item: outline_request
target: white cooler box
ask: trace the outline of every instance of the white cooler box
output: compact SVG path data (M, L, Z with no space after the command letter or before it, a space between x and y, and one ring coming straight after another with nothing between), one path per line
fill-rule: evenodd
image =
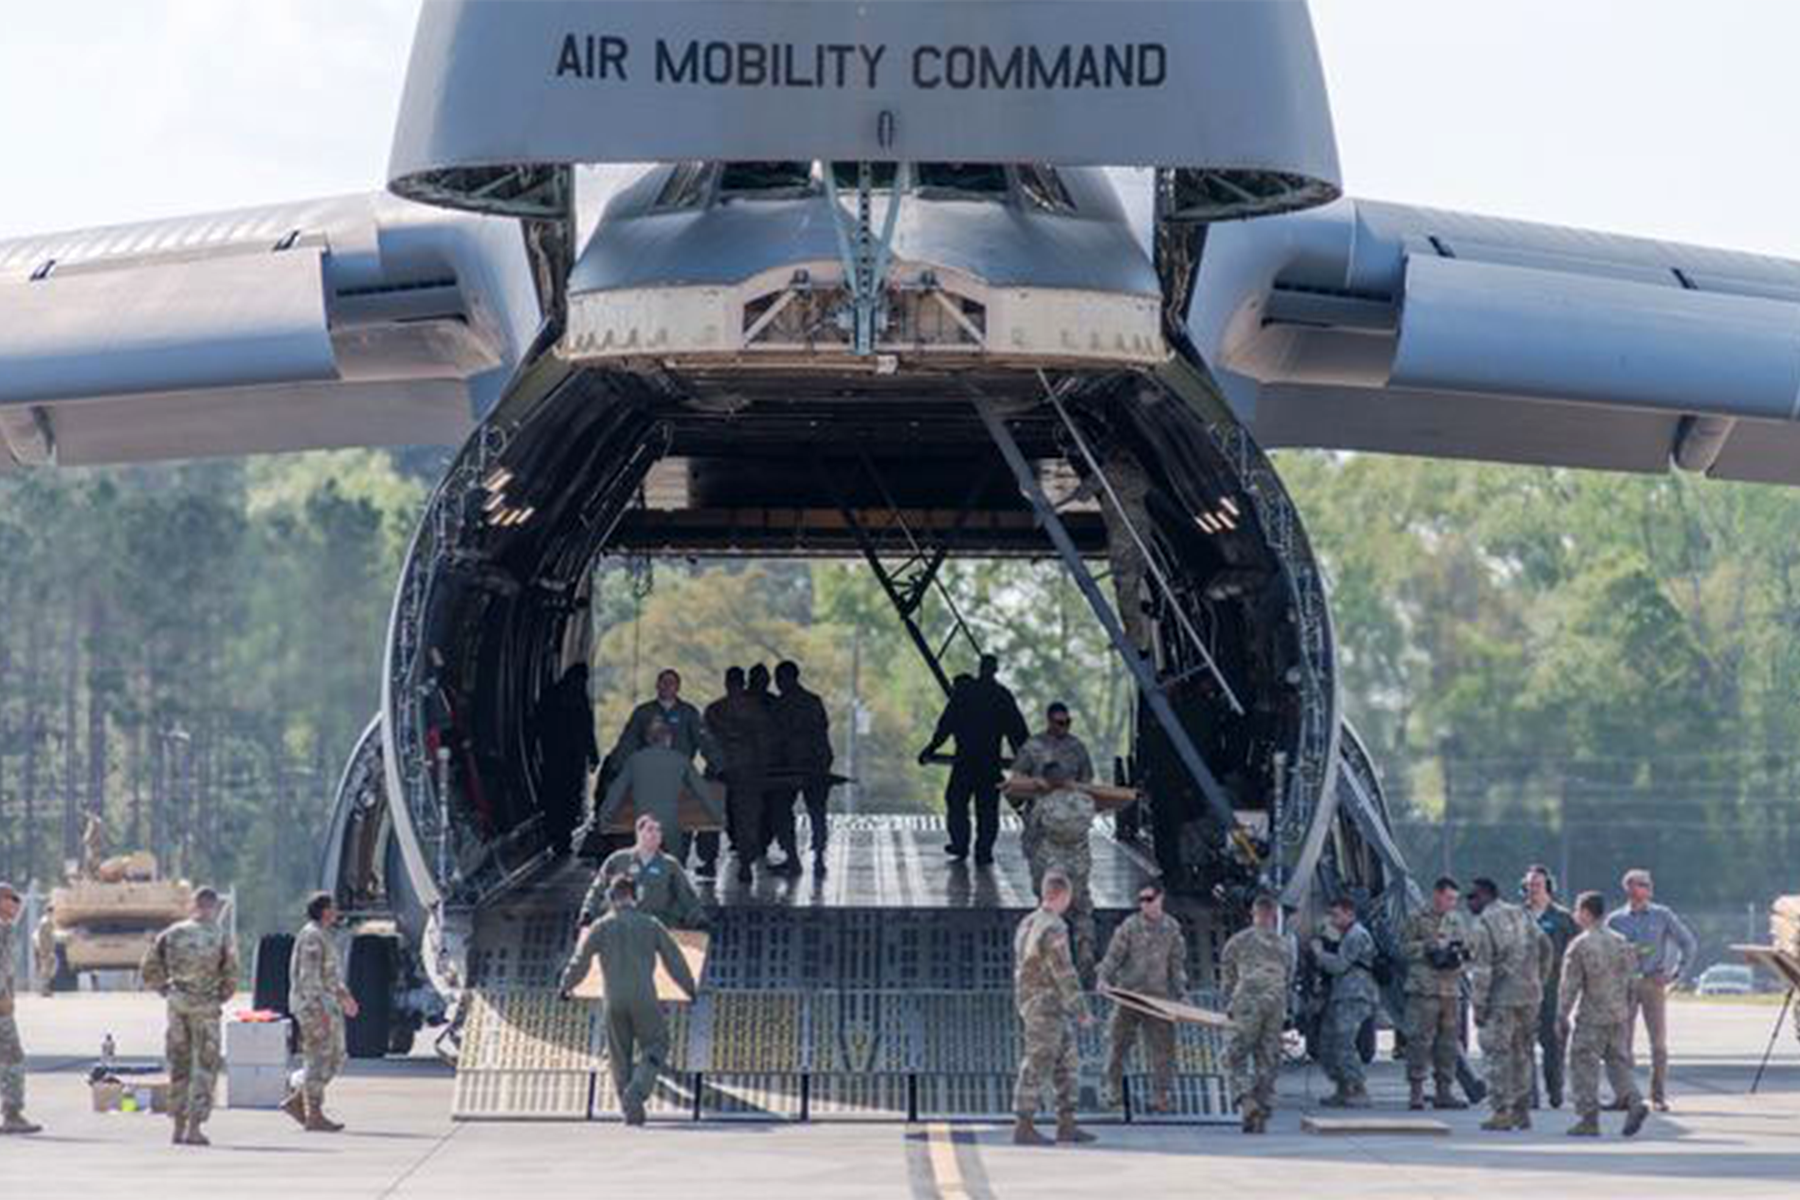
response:
M225 1049L228 1105L232 1108L276 1108L286 1096L290 1071L289 1042L290 1021L271 1022L229 1021L225 1027Z

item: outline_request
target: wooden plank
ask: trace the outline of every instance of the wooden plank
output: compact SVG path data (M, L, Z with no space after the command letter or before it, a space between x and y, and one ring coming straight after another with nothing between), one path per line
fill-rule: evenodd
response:
M705 780L709 797L704 800L685 788L678 799L678 816L683 832L703 832L723 830L724 783L713 780ZM632 835L637 817L634 799L628 788L623 803L603 832L615 835ZM674 832L665 830L665 843L672 840Z
M710 942L710 935L700 931L670 930L671 935L679 947L693 978L698 982L704 969ZM597 956L590 966L588 974L571 993L574 998L585 1000L601 1000L605 998L603 978ZM656 973L656 990L659 1001L685 1002L689 999L668 973L666 967L659 961Z
M1187 1023L1222 1029L1232 1029L1232 1022L1227 1015L1168 999L1101 985L1099 992L1118 1003L1142 1013L1175 1023Z
M1324 1136L1448 1136L1452 1131L1446 1123L1430 1119L1387 1117L1328 1117L1305 1115L1301 1124L1303 1132Z
M1141 795L1136 789L1104 784L1071 782L1067 786L1086 793L1094 802L1096 811L1100 813L1117 810L1137 801ZM1035 798L1048 793L1049 785L1040 779L1015 775L1008 777L1003 786L1003 792L1008 798L1019 799Z

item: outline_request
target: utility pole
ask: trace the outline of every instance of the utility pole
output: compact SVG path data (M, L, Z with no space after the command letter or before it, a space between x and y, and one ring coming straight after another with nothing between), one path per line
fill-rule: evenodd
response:
M849 684L849 709L846 740L846 772L853 782L846 786L846 811L855 812L860 809L861 789L859 766L859 730L861 715L860 688L860 667L862 636L862 625L860 619L853 628L852 657Z
M1571 873L1571 835L1568 810L1567 782L1559 790L1558 800L1560 835L1560 854L1558 884L1565 896L1572 896Z

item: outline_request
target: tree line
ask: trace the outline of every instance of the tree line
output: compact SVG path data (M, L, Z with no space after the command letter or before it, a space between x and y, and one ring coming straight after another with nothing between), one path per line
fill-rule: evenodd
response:
M1800 659L1800 494L1774 488L1339 454L1285 453L1279 459L1331 580L1345 707L1368 741L1418 869L1506 875L1542 860L1583 886L1611 885L1624 865L1652 866L1666 895L1693 906L1737 906L1796 888ZM174 873L236 887L246 932L289 925L294 901L313 884L339 770L377 702L386 617L406 541L445 457L439 452L347 451L186 465L0 474L0 876L51 884L78 850L83 815L103 812L116 847L153 849ZM829 705L841 770L853 752L857 802L872 810L931 808L943 779L913 763L943 700L867 569L847 561L638 562L610 557L595 566L595 695L602 748L665 664L683 670L688 697L705 704L728 666L796 659ZM1126 746L1133 703L1127 679L1055 562L952 562L945 579L977 641L999 655L1027 713L1065 699L1102 765ZM935 599L923 622L943 636L949 616Z

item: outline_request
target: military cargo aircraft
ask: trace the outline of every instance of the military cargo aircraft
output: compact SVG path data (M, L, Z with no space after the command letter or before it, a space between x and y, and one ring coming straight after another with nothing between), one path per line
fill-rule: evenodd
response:
M1174 884L1204 898L1265 881L1299 904L1312 892L1352 885L1376 905L1404 902L1406 879L1373 767L1342 715L1326 586L1268 447L1325 447L1783 482L1800 480L1800 263L1345 198L1321 65L1305 5L1217 0L495 3L447 0L423 8L385 192L0 243L0 469L426 442L461 446L420 523L395 596L379 710L343 778L322 877L367 931L366 968L390 996L358 1036L377 1053L464 999L482 970L484 922L530 895L563 849L546 838L529 714L583 648L594 565L611 554L868 558L941 679L948 674L916 620L919 597L951 557L1060 556L1139 684L1141 704L1127 775L1149 798L1122 829ZM1145 568L1137 639L1088 566L1135 557Z

